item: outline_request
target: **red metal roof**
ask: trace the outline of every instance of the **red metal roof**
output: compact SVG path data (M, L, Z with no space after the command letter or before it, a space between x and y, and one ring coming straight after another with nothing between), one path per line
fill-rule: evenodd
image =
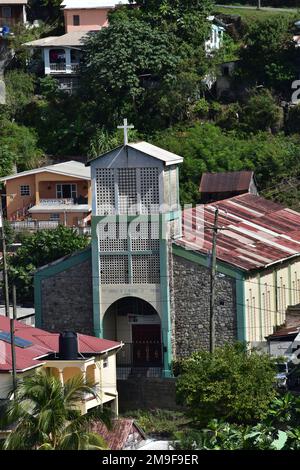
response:
M183 237L174 242L188 250L196 251L206 254L210 254L212 249L212 228L214 221L215 208L219 207L219 217L218 226L223 229L218 232L217 245L217 258L245 271L262 268L293 256L300 255L300 213L296 212L281 205L252 194L247 193L232 198L203 205L185 210L183 214Z
M235 172L211 173L204 173L201 178L200 189L199 189L201 193L216 193L248 191L253 175L253 171L233 171Z
M44 362L47 355L51 353L57 353L59 350L59 333L50 333L46 331L26 325L17 321L15 323L15 335L33 343L32 345L26 348L16 347L16 355L17 371L21 371L38 366ZM120 347L120 343L113 341L101 339L86 335L78 334L78 348L80 353L85 354L98 354L103 353L108 350L114 349ZM0 340L0 373L12 370L11 353L11 345L4 341ZM8 318L0 316L0 331L10 332L10 322Z
M274 339L282 337L290 336L297 336L299 332L300 328L300 324L297 328L297 326L291 327L288 328L283 326L274 333L268 336L267 338L270 339Z

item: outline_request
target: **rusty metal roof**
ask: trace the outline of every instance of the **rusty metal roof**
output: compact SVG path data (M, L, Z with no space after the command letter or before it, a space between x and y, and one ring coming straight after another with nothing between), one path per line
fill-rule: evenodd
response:
M141 440L145 440L145 435L135 423L133 419L127 419L123 418L114 420L112 424L112 429L108 430L106 426L103 422L97 421L93 422L90 427L92 432L99 434L103 437L108 446L110 450L123 450L130 436L130 434L135 433L139 434Z
M218 232L217 245L217 258L236 267L246 271L263 268L280 261L300 255L300 213L258 196L247 193L227 199L188 209L183 212L183 235L181 239L175 241L175 244L182 246L186 249L210 255L212 248L212 228L214 221L215 208L219 207L219 215L218 226L223 229Z
M248 191L253 175L253 171L233 171L235 172L212 173L204 173L202 176L199 191L203 193L233 192Z

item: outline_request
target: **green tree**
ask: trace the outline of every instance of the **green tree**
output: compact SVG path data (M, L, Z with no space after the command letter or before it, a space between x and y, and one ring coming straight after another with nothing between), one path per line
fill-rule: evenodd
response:
M248 33L245 38L245 47L241 49L241 54L240 73L243 78L257 84L261 84L289 94L291 82L297 78L297 58L298 52L292 39L293 20L289 16L277 15L268 18L264 21L256 21L251 23Z
M0 123L0 152L5 156L8 172L11 172L11 162L15 163L20 171L30 169L39 166L43 158L43 151L38 147L37 136L34 130L18 124L15 122L11 122L7 120L2 120ZM0 161L0 169L2 163Z
M130 118L134 117L135 122L144 123L147 119L146 115L140 116L141 111L150 97L161 93L170 87L174 83L176 69L178 61L174 46L174 40L165 33L160 31L137 19L112 25L90 36L84 47L84 64L82 70L82 77L84 86L88 91L91 98L102 104L103 118L107 119L110 126L114 126L126 114ZM152 114L148 106L148 114Z
M10 115L13 118L17 118L20 114L24 107L30 103L34 96L35 80L33 75L27 73L20 70L10 70L5 74L6 94L6 105L8 106Z
M18 294L22 300L33 300L33 275L35 270L42 266L87 247L89 243L89 238L79 235L75 230L64 226L60 226L56 229L52 230L44 230L32 235L28 235L23 241L21 247L17 250L16 255L9 260L9 279L16 284Z
M233 345L228 344L223 347L217 348L213 354L205 351L196 352L180 363L180 372L176 385L176 392L179 403L187 407L190 415L196 421L205 425L212 419L216 417L221 418L237 423L254 423L266 417L270 404L276 395L275 382L275 366L270 356L253 351L249 353L244 345L238 343Z
M264 190L268 185L272 186L272 181L276 178L276 183L288 173L293 173L299 166L300 142L296 136L287 137L282 134L274 135L267 132L260 132L253 134L224 130L212 123L196 123L192 126L179 126L157 133L150 138L153 143L184 157L183 163L180 167L180 187L182 203L198 203L200 198L199 186L202 173L207 171L212 172L237 171L246 169L255 170L256 178L260 189Z
M103 420L109 427L110 423L107 415L98 408L85 415L81 416L80 412L76 405L82 398L84 393L89 393L96 397L93 387L84 383L83 378L79 376L68 380L63 386L59 380L48 372L43 370L26 377L18 386L15 398L9 402L2 416L2 425L13 424L13 430L6 439L3 446L4 450L102 450L108 447L100 435L90 432L90 423L96 420Z
M241 121L247 132L270 131L277 132L283 124L283 111L277 104L269 90L263 90L262 91L254 93L250 97L246 105L242 108L241 117Z

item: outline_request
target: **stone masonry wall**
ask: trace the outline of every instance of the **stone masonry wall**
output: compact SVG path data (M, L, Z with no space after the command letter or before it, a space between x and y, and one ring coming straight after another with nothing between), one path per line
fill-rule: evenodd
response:
M42 328L49 331L57 332L65 330L73 330L79 333L93 335L93 310L92 287L92 271L91 260L87 260L67 270L56 275L43 280L41 284L42 294Z
M176 336L171 341L175 345L174 358L185 357L200 349L209 349L210 277L210 273L209 269L198 264L189 261L173 254L172 258L173 272L170 278L171 298L171 318L175 325L172 329ZM227 342L237 339L236 303L235 280L227 276L222 275L222 277L217 277L216 284L216 299L215 303L216 307L216 345L222 345Z

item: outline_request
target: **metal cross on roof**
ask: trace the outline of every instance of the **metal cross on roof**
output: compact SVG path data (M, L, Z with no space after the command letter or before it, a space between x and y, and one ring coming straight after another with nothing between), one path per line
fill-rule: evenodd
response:
M134 129L134 126L132 125L128 125L127 117L126 119L125 117L123 126L118 126L118 129L123 129L124 131L124 146L128 144L128 130L130 129Z

